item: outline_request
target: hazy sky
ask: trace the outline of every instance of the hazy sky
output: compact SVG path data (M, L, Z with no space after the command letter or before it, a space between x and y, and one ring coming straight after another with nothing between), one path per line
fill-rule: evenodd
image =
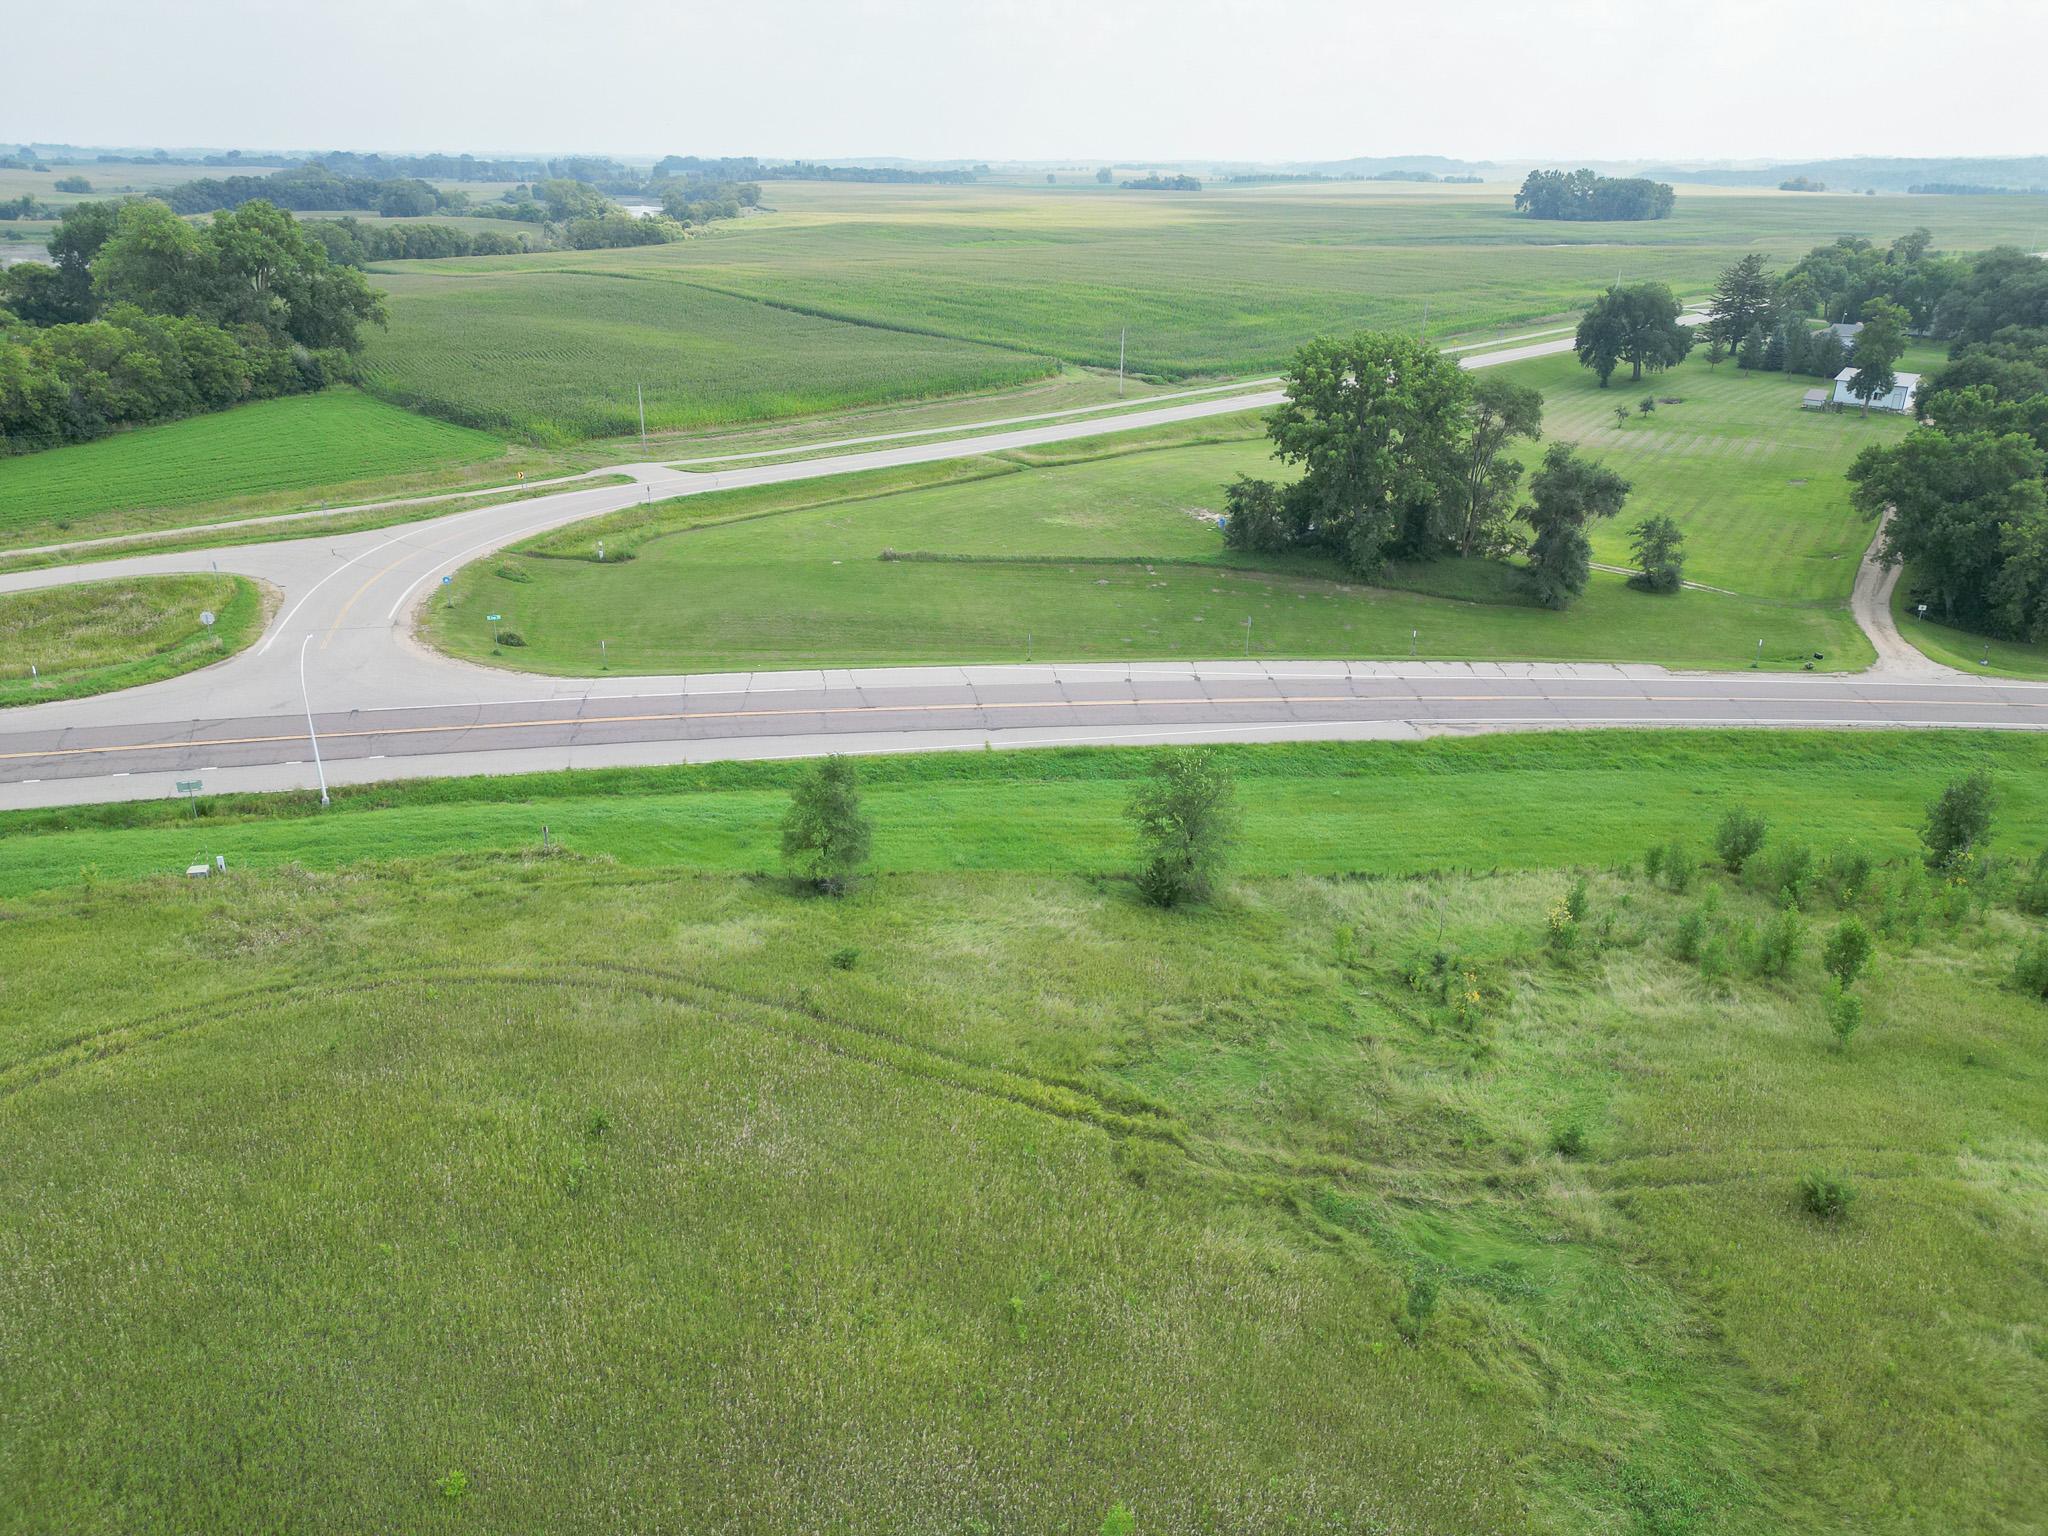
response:
M13 67L0 94L0 140L304 148L1007 158L1314 159L1431 152L1471 158L1806 157L1846 154L2007 154L2048 152L2041 109L2048 3L2034 0L1263 0L615 0L47 0L10 6L4 36Z

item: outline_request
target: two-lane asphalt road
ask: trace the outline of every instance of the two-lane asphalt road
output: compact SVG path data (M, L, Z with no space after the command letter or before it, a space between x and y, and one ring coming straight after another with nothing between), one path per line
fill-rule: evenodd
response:
M1117 432L1272 405L1280 393L1260 389L1086 419L1059 419L935 441L894 442L832 457L686 473L660 463L619 466L630 484L580 487L379 531L150 556L0 576L0 591L135 574L220 569L259 578L280 593L278 615L254 647L208 670L124 693L0 712L0 808L162 795L196 777L211 791L278 788L409 775L517 771L615 763L1081 741L1317 738L1536 727L1642 725L1975 726L2048 729L2048 688L1940 672L1852 677L1747 673L1678 676L1653 667L1268 662L894 669L651 678L547 679L477 667L430 652L411 638L417 605L458 567L529 535L655 498L861 472ZM1567 337L1463 358L1477 368L1570 348Z

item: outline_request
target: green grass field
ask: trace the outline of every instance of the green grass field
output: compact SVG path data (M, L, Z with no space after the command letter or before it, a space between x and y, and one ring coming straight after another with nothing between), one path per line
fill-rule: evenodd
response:
M1767 666L1863 667L1874 656L1846 610L1857 562L1872 532L1849 503L1843 471L1865 444L1894 441L1907 427L1897 419L1799 411L1805 381L1689 362L1633 389L1604 390L1567 355L1510 365L1510 374L1545 390L1547 437L1574 441L1631 477L1635 488L1622 517L1596 529L1596 559L1628 565L1627 528L1656 512L1675 516L1688 533L1689 578L1723 590L1650 597L1607 572L1563 615L1533 605L1508 567L1474 561L1392 568L1374 588L1347 582L1319 562L1237 555L1225 549L1212 521L1232 476L1274 472L1254 415L835 482L706 494L558 531L470 569L425 615L428 634L451 653L529 670L584 676L605 656L613 670L639 673L939 661L1231 656L1249 655L1654 661L1682 667L1747 667L1762 638ZM1618 426L1611 411L1649 391L1679 401ZM500 651L498 629L516 629L526 647ZM589 560L600 538L612 559Z
M377 277L390 305L391 327L367 339L365 375L367 386L385 399L464 424L548 441L616 435L636 431L641 387L650 431L695 428L757 419L810 415L904 398L988 390L1047 376L1059 366L1052 360L944 338L824 320L691 287L607 274L412 275L409 262L401 274Z
M1766 886L1705 873L1682 896L1615 865L1743 797L1772 812L1772 848L1802 837L1905 854L1922 800L1952 772L1988 761L2009 793L1997 847L2030 857L2048 827L2038 742L2012 737L1643 735L1231 750L1252 813L1239 876L1216 907L1159 915L1133 900L1116 816L1142 752L902 758L867 764L881 876L841 904L764 880L788 764L345 790L325 819L295 800L223 805L180 833L230 854L226 880L130 879L115 864L44 895L0 897L10 960L0 1071L0 1526L81 1531L209 1528L854 1530L1095 1532L1119 1505L1145 1530L1721 1533L2027 1531L2048 1492L2035 1431L2048 1400L2039 1322L2048 1009L2007 986L2014 951L2041 925L1949 896L1895 865L1856 904L1883 937L1858 1038L1829 1044L1814 950L1842 913L1824 888L1807 896L1805 953L1785 978L1710 977L1678 955L1682 923L1738 955L1776 906ZM47 841L159 839L177 806L129 806L0 818L1 872ZM540 819L561 831L580 794L633 848L617 863L576 829L563 856L532 852ZM317 848L332 826L351 863L266 868L243 847L268 828ZM1797 1181L1816 1168L1846 1176L1858 1198L1834 1224L1799 1209ZM1586 869L1586 913L1568 959L1545 952L1545 919L1574 877ZM493 808L522 810L527 837L503 854ZM1443 873L1465 847L1510 873ZM413 843L427 817L472 841ZM971 832L949 794L981 795Z
M377 279L393 294L393 330L373 340L379 391L448 418L508 427L545 419L568 431L618 431L635 372L656 367L644 329L707 331L732 363L714 382L672 363L666 371L664 421L688 422L690 410L768 414L818 407L788 403L782 356L792 313L890 333L842 338L830 349L862 351L871 387L924 395L958 388L959 353L908 353L912 333L978 343L1030 357L1115 368L1122 333L1133 370L1167 379L1271 370L1313 335L1367 327L1418 328L1427 309L1431 334L1467 333L1575 312L1618 274L1704 294L1720 270L1753 249L1784 262L1845 232L1885 239L1925 224L1946 249L2018 240L2039 247L2039 211L2028 198L1849 198L1683 191L1672 219L1638 224L1555 224L1516 218L1507 187L1418 190L1381 184L1220 189L1184 198L1061 187L901 187L776 183L767 199L773 209L674 246L399 265ZM534 357L576 407L553 419L516 372L489 370L491 359ZM753 300L703 317L707 293ZM581 408L608 426L578 426Z
M0 547L103 537L309 506L376 499L458 484L508 482L519 469L543 469L544 462L493 437L413 414L348 388L284 397L32 454L0 458Z
M1892 615L1902 634L1930 658L1948 666L1982 675L2006 675L2029 678L2048 678L2048 644L2032 644L1982 636L1941 623L1936 616L1923 621L1916 613L1911 567L1904 569L1892 595Z
M1681 365L1633 384L1620 372L1606 391L1569 355L1512 365L1510 376L1544 390L1546 438L1573 441L1631 480L1634 489L1622 516L1591 528L1596 562L1632 566L1628 530L1645 516L1672 516L1687 535L1687 579L1763 598L1845 602L1861 557L1876 531L1851 506L1845 471L1865 446L1897 442L1911 427L1897 415L1802 411L1801 396L1819 382L1802 376L1739 371L1729 362L1712 369L1698 353ZM1921 346L1901 367L1938 366L1939 351ZM1668 400L1645 418L1636 409L1645 396ZM1524 454L1532 469L1541 457L1541 444ZM1617 406L1632 411L1626 426L1613 417Z
M219 661L248 645L261 633L266 608L260 589L250 580L229 574L205 573L118 579L0 595L0 708L94 695L179 675ZM202 623L202 612L212 612L217 620L211 629Z

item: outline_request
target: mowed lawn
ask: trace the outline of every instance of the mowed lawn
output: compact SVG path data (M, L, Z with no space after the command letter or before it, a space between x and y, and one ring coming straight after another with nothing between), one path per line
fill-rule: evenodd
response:
M710 523L658 538L635 531L642 512L535 540L537 553L591 555L597 538L624 535L638 556L631 561L502 556L470 568L424 612L428 635L451 653L529 670L581 676L599 668L638 673L920 662L1313 656L1648 661L1699 667L1748 666L1762 637L1767 665L1800 665L1817 650L1831 667L1866 665L1871 655L1843 607L1690 591L1663 598L1630 591L1621 577L1596 573L1587 594L1564 614L1534 605L1513 569L1492 563L1451 561L1390 569L1376 586L1346 580L1324 561L1235 555L1224 547L1215 520L1234 475L1275 472L1254 416L1202 424L1224 440L1132 451L1132 442L1081 445L952 467L944 484L926 484L933 472L878 477L835 488L800 485L696 497L654 513ZM500 630L517 631L523 648L497 647Z
M773 813L748 812L748 859L707 873L687 850L630 864L535 846L573 777L410 785L383 793L450 821L524 803L527 844L320 871L249 868L236 838L266 818L221 807L190 827L239 872L206 883L71 869L61 892L0 902L10 958L0 1077L0 1512L65 1531L244 1528L1063 1531L1091 1536L1121 1507L1139 1529L1755 1534L2024 1531L2047 1495L2040 1233L2048 1009L2009 982L2040 922L1946 896L1910 859L1917 808L1945 778L1982 758L2016 791L1994 848L2030 859L2043 832L2036 743L1992 736L1762 737L1749 764L1728 738L1658 734L1227 751L1254 814L1239 871L1215 906L1161 914L1135 901L1115 813L1146 753L893 758L866 765L886 814L873 883L835 903L773 881ZM1779 979L1739 961L1780 907L1768 881L1701 872L1683 894L1641 877L1635 856L1743 797L1770 808L1769 852L1805 838L1899 858L1845 906L1824 882L1805 894L1806 944ZM672 835L687 801L779 800L795 764L592 776L619 823ZM1881 934L1859 1036L1830 1045L1817 947L1851 909ZM1366 850L1377 879L1287 872L1297 778L1350 796L1322 825ZM1594 822L1600 836L1510 874L1445 874L1445 847L1494 818L1512 858ZM957 871L917 797L948 786L981 791L989 867ZM1856 1200L1834 1223L1800 1208L1799 1180L1817 1170L1848 1180ZM1546 915L1582 873L1585 916L1570 956L1546 951ZM348 791L331 818L374 844L378 791ZM1060 817L1063 790L1099 789L1108 835ZM1738 964L1716 980L1681 956L1689 927ZM47 822L165 818L151 806L50 813ZM4 847L54 837L8 817ZM325 826L293 798L275 826Z
M250 580L224 572L121 578L0 595L0 708L99 694L175 676L221 660L247 645L261 632L264 606L261 590ZM210 627L202 619L207 612L215 617Z
M31 454L0 458L0 545L40 543L190 525L215 519L225 511L271 510L274 503L306 504L315 490L326 500L366 499L376 488L402 487L410 479L468 468L480 475L507 452L502 440L402 410L349 388L333 388L313 394L278 398Z
M1687 579L1767 599L1847 601L1858 565L1876 530L1851 506L1846 471L1865 446L1896 443L1912 424L1893 414L1802 410L1805 390L1833 384L1799 375L1738 371L1730 361L1712 369L1698 350L1680 366L1631 383L1623 367L1606 390L1568 354L1509 366L1508 375L1544 390L1546 439L1567 439L1631 480L1633 490L1623 515L1590 528L1596 562L1633 566L1629 529L1645 516L1670 515L1686 533ZM1922 346L1899 365L1908 372L1939 366L1940 352ZM1540 460L1543 444L1523 452L1532 469ZM1647 417L1637 409L1646 396L1659 402ZM1617 407L1630 411L1625 425L1614 418Z
M404 271L375 278L390 306L391 326L367 337L365 382L380 397L448 419L547 442L636 432L643 398L648 430L670 430L803 415L893 400L991 389L1046 377L1059 368L1054 359L902 330L847 324L683 285L601 273L450 275Z

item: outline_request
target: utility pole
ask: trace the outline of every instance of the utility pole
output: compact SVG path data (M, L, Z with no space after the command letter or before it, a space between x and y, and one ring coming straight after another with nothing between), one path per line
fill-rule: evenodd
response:
M1120 328L1119 351L1118 397L1120 401L1124 396L1125 355L1125 341L1127 333L1127 328Z
M640 441L644 447L646 440L646 433L644 399L644 390L640 383L636 381L636 398L638 402L639 416L639 429Z

